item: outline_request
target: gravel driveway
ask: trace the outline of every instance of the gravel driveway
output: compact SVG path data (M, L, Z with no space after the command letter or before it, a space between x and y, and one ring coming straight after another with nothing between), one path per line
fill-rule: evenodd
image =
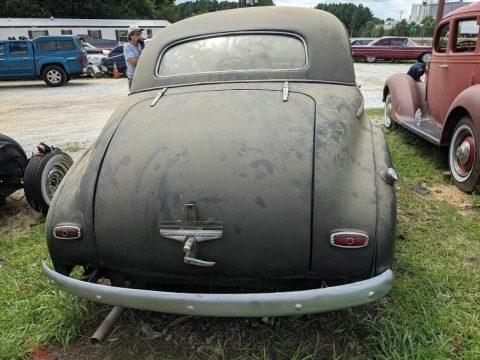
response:
M59 88L49 88L41 80L29 81L0 81L0 132L12 137L20 143L28 153L32 152L37 144L41 141L61 147L74 156L94 140L113 111L127 97L128 89L126 79L74 79L67 86ZM391 74L398 72L406 72L410 64L400 64L384 63L376 64L356 63L355 68L358 82L365 97L366 108L382 107L381 94L385 79Z

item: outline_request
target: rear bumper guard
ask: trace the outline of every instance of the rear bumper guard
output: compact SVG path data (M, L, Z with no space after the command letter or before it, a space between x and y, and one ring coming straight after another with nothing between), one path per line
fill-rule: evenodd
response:
M391 290L393 279L393 272L389 269L381 274L366 280L339 286L307 290L269 293L229 294L199 293L182 293L146 290L116 287L90 283L65 276L58 273L51 269L43 262L42 266L45 275L57 285L61 290L76 296L101 303L144 310L178 314L223 317L246 317L283 316L325 312L348 308L376 301L384 297Z

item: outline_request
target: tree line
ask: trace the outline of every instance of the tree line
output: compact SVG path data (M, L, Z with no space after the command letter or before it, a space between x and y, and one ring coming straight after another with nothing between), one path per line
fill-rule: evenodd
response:
M248 6L245 0L236 1L194 0L176 4L174 0L71 0L67 3L63 0L0 0L0 17L47 17L70 18L81 18L148 19L163 19L173 22L196 15L216 11ZM409 23L405 20L399 21L391 30L384 30L385 21L374 17L372 12L368 7L351 3L335 3L329 4L319 3L315 8L329 12L338 17L344 24L351 37L378 37L386 35L405 36L432 36L435 23L435 19L427 18L420 24ZM274 2L270 0L257 0L256 6L275 6Z

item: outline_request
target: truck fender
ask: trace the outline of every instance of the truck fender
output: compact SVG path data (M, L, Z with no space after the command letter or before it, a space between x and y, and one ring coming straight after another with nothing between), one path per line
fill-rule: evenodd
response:
M475 127L475 131L477 138L480 138L480 84L469 87L461 92L452 103L448 111L440 142L441 145L445 145L449 144L452 133L457 123L463 116L468 115L471 117Z
M427 109L425 99L425 82L416 82L408 75L403 73L399 73L390 76L385 82L383 94L383 101L385 101L389 93L391 95L392 107L391 117L395 122L399 123L407 121L414 121L416 110L421 109L424 113Z
M52 65L58 65L62 66L65 70L67 74L70 74L71 72L67 62L64 57L49 57L47 58L38 60L36 64L37 68L37 73L40 77L42 74L42 72L45 67L45 66Z

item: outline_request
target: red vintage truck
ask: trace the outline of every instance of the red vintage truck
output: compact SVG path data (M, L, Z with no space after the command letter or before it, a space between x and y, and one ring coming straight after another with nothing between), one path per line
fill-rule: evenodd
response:
M465 192L477 191L480 184L480 56L479 32L480 1L470 5L462 7L450 13L438 23L434 34L431 60L427 64L425 82L421 81L417 82L407 74L394 74L387 79L383 92L383 99L385 104L384 125L388 127L398 124L439 146L449 146L448 159L452 177L456 185Z

